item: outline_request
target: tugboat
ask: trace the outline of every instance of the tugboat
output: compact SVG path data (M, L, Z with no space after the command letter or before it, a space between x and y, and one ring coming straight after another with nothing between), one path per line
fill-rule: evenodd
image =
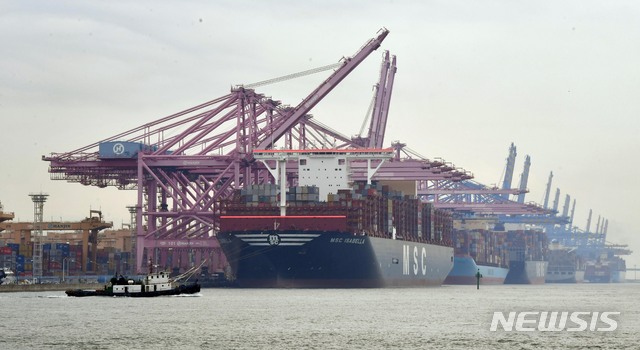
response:
M119 279L116 274L111 280L109 285L105 285L103 289L93 290L81 290L83 289L67 290L65 293L69 296L79 297L94 296L101 296L150 297L199 293L201 288L197 280L193 283L187 284L180 284L179 280L186 279L197 272L200 267L194 267L183 274L174 278L170 278L170 274L164 271L156 272L151 272L141 280L136 281L126 278L120 275Z

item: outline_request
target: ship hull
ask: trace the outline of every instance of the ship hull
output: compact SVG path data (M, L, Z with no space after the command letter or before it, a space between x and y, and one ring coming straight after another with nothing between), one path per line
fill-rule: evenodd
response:
M586 280L591 283L610 283L612 280L612 274L609 266L607 265L595 264L597 265L590 264L586 266L585 279Z
M546 261L537 261L529 260L525 261L513 260L509 264L509 272L505 280L505 284L544 284L545 280L548 262Z
M232 268L236 286L241 287L315 288L353 288L364 287L369 288L399 286L424 286L441 285L453 266L453 247L367 236L356 236L339 232L287 231L270 232L264 231L245 232L223 232L218 235L219 242Z
M481 284L488 285L503 284L509 270L508 268L499 267L477 264L473 258L469 256L456 256L454 259L454 266L444 282L444 284L463 285L474 285L477 283L476 274L479 271L482 276L481 280Z
M584 282L584 278L585 272L584 270L575 270L577 269L569 270L571 269L563 270L555 270L553 271L549 268L546 274L545 283L580 283Z
M197 283L196 285L181 285L168 290L143 292L119 293L113 293L110 289L98 290L86 290L78 289L65 291L67 296L78 297L99 296L114 297L140 297L142 298L164 296L170 296L184 294L194 294L199 293L201 288Z
M622 283L626 282L626 271L614 271L612 274L611 282L614 283Z

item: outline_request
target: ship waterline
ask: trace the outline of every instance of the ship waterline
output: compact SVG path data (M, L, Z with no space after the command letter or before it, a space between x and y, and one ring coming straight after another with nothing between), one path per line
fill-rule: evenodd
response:
M509 271L508 267L492 266L477 264L471 256L455 256L453 268L445 280L443 284L474 285L478 282L476 275L478 271L482 277L481 280L481 284L485 285L490 284L503 284L506 277Z
M327 288L387 287L398 286L430 286L441 285L453 266L453 248L442 245L396 239L347 234L340 232L260 231L244 232L224 232L219 235L220 244L231 265L237 285L241 287Z

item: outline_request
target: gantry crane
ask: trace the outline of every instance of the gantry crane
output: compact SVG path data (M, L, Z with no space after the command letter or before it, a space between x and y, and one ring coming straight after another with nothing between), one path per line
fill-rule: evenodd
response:
M234 87L230 94L74 151L42 158L50 163L50 172L53 178L102 187L113 185L123 188L138 189L138 202L136 207L137 247L136 262L138 271L142 271L145 249L168 248L218 248L217 241L212 238L216 228L216 202L237 188L265 181L268 175L265 169L258 167L252 158L252 149L269 149L282 138L291 146L294 136L302 143L302 137L313 139L306 129L315 127L306 114L318 103L371 53L376 50L390 32L382 28L376 36L368 41L354 56L343 59L340 66L323 82L295 107L282 106L280 102L273 100L244 87ZM314 141L322 143L322 135ZM166 137L170 130L175 135Z
M529 216L537 219L543 216L547 216L551 213L534 203L524 203L524 196L522 201L517 202L509 200L509 195L523 195L527 192L526 182L517 189L510 188L516 154L516 148L512 142L510 147L505 174L505 180L502 188L490 187L474 181L469 178L461 181L452 181L446 178L418 183L418 193L423 199L434 203L437 208L448 209L469 214L496 215L510 215ZM451 164L443 167L454 168ZM528 165L525 170L528 171Z
M0 223L0 231L6 231L1 234L5 239L21 245L29 245L35 238L32 232L47 231L66 231L64 232L78 231L82 231L82 271L86 273L88 271L95 271L95 264L97 253L98 233L102 230L113 227L113 222L105 222L102 218L102 212L95 210L90 210L90 216L79 222L43 222L39 223L29 222L4 222Z
M167 249L195 251L193 260L200 260L207 251L219 249L216 235L219 210L218 203L239 188L271 181L269 170L253 158L252 150L274 148L276 144L293 149L296 141L299 148L355 148L382 145L395 73L395 59L385 54L376 102L366 144L345 136L314 119L308 113L319 102L370 54L378 48L389 32L383 28L352 57L343 58L333 73L296 106L292 107L257 92L247 86L234 86L229 94L110 137L74 151L43 156L43 160L48 161L51 178L101 187L111 186L137 190L137 203L132 210L135 214L136 240L136 267L139 272L147 258L158 258L161 249L165 255ZM375 175L374 180L394 180L445 181L453 183L471 179L472 174L439 160L432 161L425 158L400 158L401 149L397 149L398 157L383 164ZM351 165L354 181L364 176L367 171L365 163L355 161ZM295 180L297 167L287 165L287 179ZM525 205L519 204L521 210L527 209ZM515 202L503 205L513 207Z

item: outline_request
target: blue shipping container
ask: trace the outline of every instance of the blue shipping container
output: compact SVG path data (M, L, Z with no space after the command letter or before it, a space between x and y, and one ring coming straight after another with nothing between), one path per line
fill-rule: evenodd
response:
M9 243L6 245L12 249L12 251L13 251L17 253L18 251L19 253L19 244L13 243Z
M150 149L142 143L134 142L117 141L115 142L106 142L100 143L99 148L99 157L105 159L129 158L133 158L137 157L138 152L145 149Z
M24 272L24 269L25 259L24 255L17 255L16 258L16 270L19 272Z
M66 257L69 256L70 249L70 245L65 243L56 243L56 247L55 248L60 251L62 256Z

